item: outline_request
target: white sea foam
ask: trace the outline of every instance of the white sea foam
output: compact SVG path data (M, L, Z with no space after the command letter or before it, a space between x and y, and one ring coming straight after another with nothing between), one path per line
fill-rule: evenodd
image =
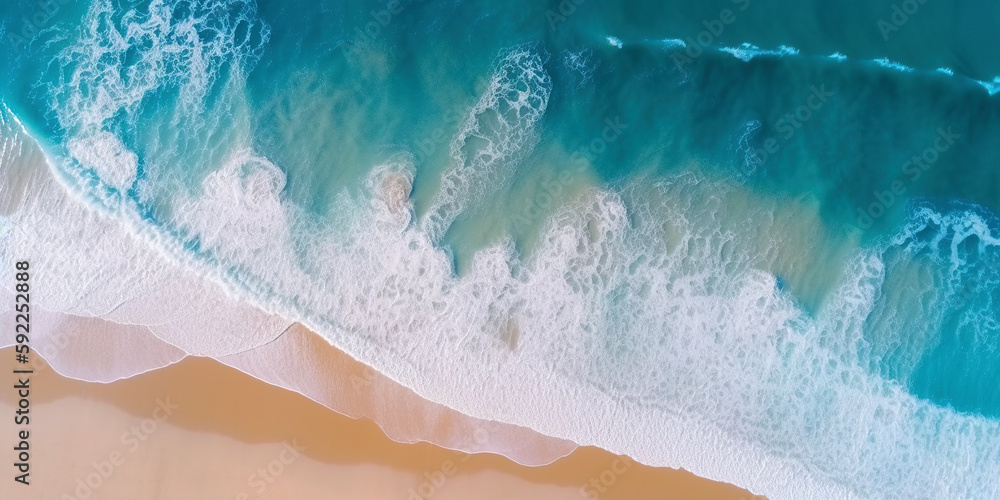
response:
M722 52L727 53L744 62L748 62L755 58L763 56L777 57L800 56L800 50L792 46L780 45L775 49L764 49L750 43L746 42L734 47L723 46L716 49ZM915 68L887 58L879 58L869 61L887 69L907 73L915 72ZM995 77L991 80L979 80L962 75L961 78L971 81L983 87L991 96L1000 91L1000 76ZM667 50L680 50L687 47L687 43L681 39L668 39L660 40L661 46ZM827 57L838 62L848 61L849 57L837 51ZM951 68L938 68L936 71L952 76L956 75Z
M582 86L593 81L593 75L597 64L594 60L592 50L588 49L584 49L576 52L565 50L562 53L564 64L571 70L579 76L578 86Z
M718 50L726 52L743 61L747 62L756 57L767 56L781 56L796 55L799 53L798 49L782 45L775 50L766 50L749 43L744 43L737 47L723 47Z
M883 67L891 69L902 72L912 72L913 68L907 66L892 60L885 58L882 58L872 61Z
M686 48L687 45L685 41L681 39L663 39L661 42L666 49L681 49Z
M33 283L33 304L48 310L71 315L104 318L123 324L148 326L160 339L191 354L220 355L241 351L272 340L291 323L286 319L259 311L226 292L224 288L177 261L168 259L110 215L95 211L80 201L69 196L64 187L52 178L36 145L20 131L7 126L0 131L5 151L17 152L18 156L0 157L0 173L5 185L22 185L25 194L7 200L11 205L4 221L10 226L0 244L0 252L8 263L22 256L31 256L32 273L46 278ZM10 269L3 269L3 276L10 277Z
M877 303L886 310L872 315L869 344L876 359L886 355L878 348L892 356L896 370L890 375L905 382L924 352L939 343L940 325L948 318L955 322L956 336L975 339L974 346L965 352L969 358L1000 349L998 304L1000 285L1000 274L995 267L1000 251L1000 240L985 215L973 210L954 210L941 213L926 205L917 205L906 224L895 237L885 243L886 260L910 292L902 298L884 297ZM910 311L906 317L901 317L894 309ZM905 362L907 352L915 359L908 366ZM920 296L920 301L913 304L912 296ZM908 298L910 303L895 304Z
M212 254L219 262L247 262L252 260L267 247L283 248L290 251L289 219L280 198L285 185L285 174L270 162L247 149L234 151L221 167L205 179L198 197L191 199L183 198L177 204L175 222L187 233L197 234L201 249Z
M783 45L779 45L777 49L763 49L748 42L735 47L719 47L719 51L728 53L740 60L746 62L761 56L783 57L790 56L799 56L801 52L797 48ZM887 58L881 58L868 61L887 69L907 73L918 71L914 68ZM990 80L978 80L964 75L960 77L983 87L991 96L1000 91L1000 75ZM849 58L839 52L826 56L839 62L846 62ZM677 40L663 40L667 47L676 49L685 48L682 40L680 46L676 44ZM954 71L949 68L941 68L936 71L954 76Z
M1000 76L996 76L990 81L977 81L977 83L984 87L990 95L994 95L998 92L1000 92Z
M746 167L746 170L740 173L737 177L744 180L749 177L754 175L761 164L761 160L751 143L756 134L760 131L762 125L759 120L752 120L744 123L741 134L737 141L737 152L743 154L743 163Z
M62 51L56 61L59 67L58 79L47 88L51 106L60 125L68 132L67 147L72 158L84 169L93 169L101 181L118 192L130 187L136 176L137 158L113 132L123 126L135 126L140 107L151 98L166 99L162 92L167 89L178 101L172 123L175 127L196 128L197 121L185 121L186 117L197 116L204 108L208 93L217 80L231 76L222 72L224 65L231 62L237 68L255 63L269 35L269 28L255 20L255 5L244 0L195 1L174 3L154 0L144 9L120 10L109 0L97 0L90 6L82 24L79 40ZM68 174L81 175L76 165L68 164L63 168ZM246 37L237 36L242 26L249 26ZM114 207L119 198L106 200Z
M1000 246L1000 235L994 235L989 223L985 217L973 211L964 210L945 213L938 212L929 206L923 205L914 207L914 213L901 231L889 243L893 245L911 247L913 252L927 251L949 261L952 274L968 264L959 249L967 240L974 239L977 245L983 247ZM916 236L925 232L928 228L933 230L933 238L929 241L922 241Z
M623 43L619 38L612 36L607 36L606 39L609 45L610 45L619 49L623 48Z
M94 170L102 181L119 190L123 191L132 186L137 176L138 158L136 154L126 148L124 144L114 135L106 131L100 131L86 136L78 136L71 139L67 145L70 155L74 158L83 166Z
M33 169L33 196L22 199L11 219L14 229L4 242L5 252L28 251L41 255L36 265L51 278L43 283L42 306L63 313L104 318L123 324L145 325L159 337L191 354L216 355L238 352L273 339L290 324L289 320L259 310L229 294L222 286L202 276L206 266L199 267L178 248L172 251L173 261L148 245L155 240L158 245L180 247L172 235L150 230L121 193L102 200L109 212L96 213L66 194L62 186L37 165ZM121 191L134 183L137 173L137 156L113 130L136 123L144 103L154 94L173 93L178 101L172 125L183 130L188 119L199 113L214 82L223 77L222 66L235 61L234 68L253 63L268 35L267 27L253 19L254 5L239 0L169 4L155 0L142 9L121 11L105 0L90 5L77 42L63 50L56 61L60 67L58 85L48 89L57 120L67 130L66 151L77 163L62 161L56 156L60 173L72 180L93 171L105 186ZM236 148L228 165L205 181L208 191L202 204L219 203L218 196L242 194L237 201L244 210L267 209L283 186L283 174L268 163ZM261 233L264 221L258 218L254 228L233 226L228 219L225 237L259 245L264 243L249 232ZM94 188L82 194L100 199L106 191ZM203 234L203 245L219 245L210 234ZM239 186L226 192L230 178L238 178ZM232 213L237 206L228 204L216 214ZM240 22L249 26L246 36L238 36ZM140 191L149 190L149 178ZM17 177L9 169L6 178ZM287 221L273 221L272 227Z
M515 162L531 151L535 137L534 125L545 112L552 87L551 79L543 65L542 55L528 45L513 48L502 55L496 66L488 87L478 102L469 113L452 143L450 151L452 164L444 175L434 204L421 223L434 240L440 238L459 214L468 208L468 203L478 201L482 194L503 184L511 176Z

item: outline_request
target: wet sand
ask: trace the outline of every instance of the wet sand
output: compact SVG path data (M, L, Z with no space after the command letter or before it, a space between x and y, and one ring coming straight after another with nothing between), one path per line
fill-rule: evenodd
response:
M647 467L592 447L581 447L568 456L544 467L525 467L497 454L464 454L428 443L402 444L390 440L372 420L345 417L297 393L270 385L209 358L188 358L172 366L109 384L90 383L65 378L46 368L31 377L31 485L26 487L13 481L14 467L8 464L0 484L0 498L61 499L370 499L375 500L542 499L546 500L590 498L633 500L658 499L754 499L752 494L734 486L699 478L685 471ZM0 390L0 415L8 415L0 429L0 445L12 459L16 429L11 420L16 403L15 392L11 388ZM13 349L0 350L0 370L13 382Z

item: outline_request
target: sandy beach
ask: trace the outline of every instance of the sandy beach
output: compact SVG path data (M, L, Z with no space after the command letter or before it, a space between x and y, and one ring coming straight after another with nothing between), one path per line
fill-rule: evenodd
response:
M272 386L209 358L189 358L168 367L111 384L90 383L64 378L50 369L40 369L31 377L31 486L14 483L12 467L0 485L2 498L89 499L365 499L379 500L480 499L682 499L754 499L753 494L734 486L699 478L685 471L647 467L596 448L583 447L550 465L528 468L496 454L465 454L426 443L402 444L390 440L372 420L345 417L297 393ZM11 415L17 403L13 390L0 391L0 413ZM16 446L13 426L5 425L0 444L7 451ZM11 379L13 350L2 350L3 368Z

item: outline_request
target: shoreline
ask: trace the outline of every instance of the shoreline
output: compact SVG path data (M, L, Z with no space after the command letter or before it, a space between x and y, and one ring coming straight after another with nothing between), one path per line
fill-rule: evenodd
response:
M58 499L143 498L358 498L415 500L474 498L591 498L628 500L662 498L751 500L759 497L732 485L703 479L683 470L649 467L593 447L581 447L550 465L532 467L520 465L504 456L490 453L464 454L426 442L406 444L390 440L374 420L346 417L296 392L272 385L209 358L189 357L173 365L108 384L85 382L64 377L51 370L41 370L32 377L32 495ZM13 391L0 391L0 412L13 411ZM10 481L3 481L0 492L24 493ZM5 368L12 368L12 348L2 349ZM73 494L87 492L87 481L99 485L88 495ZM14 436L2 435L0 445L7 446ZM329 495L339 487L346 493ZM107 478L97 475L112 468Z

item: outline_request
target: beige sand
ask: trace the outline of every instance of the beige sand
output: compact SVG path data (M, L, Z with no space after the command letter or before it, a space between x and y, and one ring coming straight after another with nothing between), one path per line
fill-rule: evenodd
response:
M265 383L207 358L189 358L176 365L111 384L94 384L64 378L46 369L31 378L31 486L25 487L13 481L14 467L8 464L0 479L0 498L51 499L395 499L586 499L582 487L593 479L600 488L585 491L602 499L752 499L753 495L734 486L702 479L686 472L642 466L595 448L585 447L547 467L524 467L498 455L465 455L426 443L402 444L389 440L370 419L350 420L298 394ZM16 402L13 389L0 389L0 447L11 458L16 429L11 420ZM0 370L11 380L13 349L0 349Z
M502 454L521 464L536 466L548 464L569 454L577 447L575 443L542 435L524 427L497 423L471 417L423 398L411 390L352 358L300 324L295 324L273 342L240 354L222 357L219 361L271 384L297 392L335 411L353 418L366 417L375 421L391 440L407 443L425 441L471 453L484 451Z

